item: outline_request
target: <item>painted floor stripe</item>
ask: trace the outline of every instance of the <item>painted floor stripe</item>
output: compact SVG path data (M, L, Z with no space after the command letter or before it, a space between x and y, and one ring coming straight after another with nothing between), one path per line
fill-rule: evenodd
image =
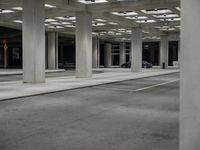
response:
M133 92L133 90L126 89L120 88L106 87L92 87L96 89L107 90L111 90L118 91L129 92Z
M142 88L140 88L133 91L135 92L141 91L145 90L156 87L168 84L179 81L181 79L178 79L174 80L162 83L150 86Z

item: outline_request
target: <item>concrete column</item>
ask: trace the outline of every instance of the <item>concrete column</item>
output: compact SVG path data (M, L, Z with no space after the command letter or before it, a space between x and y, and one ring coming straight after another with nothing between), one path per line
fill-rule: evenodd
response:
M112 44L110 43L105 43L105 47L104 58L104 66L105 68L109 68L112 67Z
M54 32L48 32L47 36L48 38L48 69L58 69L58 33Z
M92 43L93 47L92 52L92 64L93 68L99 68L99 59L100 61L99 55L99 51L100 49L99 44L99 40L96 36L94 39L93 37L93 42Z
M78 12L76 15L76 77L79 78L91 78L92 76L92 16L90 13L86 12Z
M124 42L122 43L120 43L120 67L121 65L126 63L126 43Z
M132 72L140 72L142 68L142 29L140 28L133 28L132 31L131 47L131 68Z
M45 17L44 8L45 0L23 0L23 82L28 83L40 83L45 82L45 30L44 23Z
M200 41L199 38L200 32L199 28L200 24L200 20L199 16L200 12L200 0L182 0L181 5L181 14L182 18L181 25L181 67L180 90L180 150L199 150L200 148L200 109L200 68L199 70L200 62L200 54L199 45Z
M161 36L160 47L160 64L161 68L164 62L167 69L168 65L168 36L167 35L163 35Z

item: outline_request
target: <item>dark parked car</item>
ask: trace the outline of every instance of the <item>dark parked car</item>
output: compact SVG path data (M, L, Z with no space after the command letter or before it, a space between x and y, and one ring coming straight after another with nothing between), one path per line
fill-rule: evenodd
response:
M142 61L142 68L152 68L152 63L150 63L146 61ZM131 68L131 62L129 61L130 62L126 62L126 63L121 65L122 68Z
M146 61L142 61L142 68L152 68L153 65L151 65L153 64Z
M121 65L121 68L131 68L131 62L130 61L126 62L126 63Z

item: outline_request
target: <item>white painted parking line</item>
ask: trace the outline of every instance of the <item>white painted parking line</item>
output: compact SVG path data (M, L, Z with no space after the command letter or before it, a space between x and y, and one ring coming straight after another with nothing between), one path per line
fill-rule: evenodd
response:
M141 91L145 90L156 87L168 84L179 81L181 79L175 79L177 80L173 80L166 82L154 85L142 88L140 88L133 91L135 92Z
M131 90L120 88L106 87L92 87L96 89L107 90L119 91L126 92L133 92L133 90Z

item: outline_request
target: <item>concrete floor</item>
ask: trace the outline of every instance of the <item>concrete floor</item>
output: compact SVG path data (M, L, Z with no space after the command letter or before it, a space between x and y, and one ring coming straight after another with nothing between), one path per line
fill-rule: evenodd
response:
M158 84L174 80L179 78L179 74L171 74L169 75L133 80L81 89L39 96L17 99L9 101L0 102L0 150L178 150L178 126L179 100L179 83L175 82L158 86L154 86ZM139 89L146 87L151 87L153 84L154 87L135 92Z

